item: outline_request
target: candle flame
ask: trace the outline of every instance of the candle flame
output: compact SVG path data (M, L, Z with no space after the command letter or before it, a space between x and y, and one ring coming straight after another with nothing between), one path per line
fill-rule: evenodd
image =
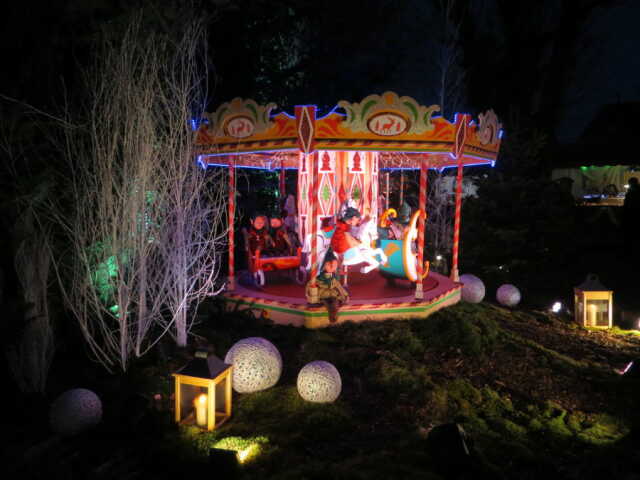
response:
M207 396L206 394L202 394L198 396L197 401L199 403L202 405L205 405L207 401Z

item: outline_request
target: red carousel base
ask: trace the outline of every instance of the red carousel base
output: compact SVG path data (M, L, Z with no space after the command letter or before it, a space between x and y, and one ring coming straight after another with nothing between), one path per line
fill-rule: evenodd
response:
M350 295L350 301L339 310L337 323L352 321L356 322L378 320L418 318L424 318L440 309L457 303L461 297L461 285L440 274L431 272L423 281L423 299L415 300L415 285L407 281L396 279L391 283L376 271L366 275L349 271L347 288ZM313 307L308 305L304 293L304 286L295 284L290 278L275 272L272 276L267 275L265 287L261 288L255 286L239 285L232 291L227 292L223 295L229 302L231 308L248 308L270 319L276 323L317 328L331 325L325 307Z

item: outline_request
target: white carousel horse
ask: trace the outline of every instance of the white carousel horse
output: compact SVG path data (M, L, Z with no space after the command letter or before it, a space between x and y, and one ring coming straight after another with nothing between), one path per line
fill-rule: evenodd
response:
M376 222L370 220L366 220L356 229L354 229L353 236L361 242L358 246L352 247L343 254L343 266L349 266L364 263L368 264L361 269L361 273L368 273L374 269L387 262L387 258L383 250L379 248L371 248L378 236ZM318 262L321 263L331 243L331 235L333 231L327 233L321 230L316 233L317 251ZM312 234L307 234L302 251L307 254L306 270L311 271L311 244ZM375 258L380 257L380 262Z
M361 273L366 274L383 264L387 262L387 257L381 248L372 248L378 237L376 222L371 219L364 220L354 233L354 237L360 241L359 245L351 248L344 253L343 258L343 265L348 266L366 262L367 265L361 268ZM379 262L376 257L380 258Z
M316 246L318 263L321 264L331 243L331 237L322 230L320 228L316 233ZM311 246L312 236L311 234L307 234L304 240L302 251L306 256L307 261L305 267L307 271L311 271Z

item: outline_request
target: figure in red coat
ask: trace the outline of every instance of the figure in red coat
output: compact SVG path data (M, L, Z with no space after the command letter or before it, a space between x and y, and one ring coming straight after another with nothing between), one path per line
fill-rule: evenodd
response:
M360 243L351 233L351 228L356 226L359 224L361 216L359 211L352 207L348 207L340 220L337 221L336 228L331 240L331 246L334 252L338 254L343 254L353 247L358 247Z

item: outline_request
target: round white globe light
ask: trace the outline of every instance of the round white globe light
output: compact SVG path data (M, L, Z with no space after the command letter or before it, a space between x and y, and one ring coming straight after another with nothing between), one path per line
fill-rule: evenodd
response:
M282 358L277 348L269 341L260 337L249 337L236 342L225 355L225 363L233 365L233 389L239 393L251 393L270 388L278 382L282 371Z
M496 295L497 300L502 306L512 307L516 305L520 302L521 298L521 294L518 288L511 284L504 284L498 288Z
M484 299L485 293L485 286L481 279L471 274L464 274L460 276L459 281L463 283L462 294L462 300L471 303L480 303Z
M297 378L297 388L300 395L306 401L318 403L328 403L333 402L340 396L342 384L340 374L333 364L325 361L314 361L304 366L300 371Z
M56 399L51 406L49 415L51 428L56 433L67 436L74 435L82 432L93 427L99 423L102 417L102 404L100 398L93 392L89 390L81 388L77 388L65 392Z

